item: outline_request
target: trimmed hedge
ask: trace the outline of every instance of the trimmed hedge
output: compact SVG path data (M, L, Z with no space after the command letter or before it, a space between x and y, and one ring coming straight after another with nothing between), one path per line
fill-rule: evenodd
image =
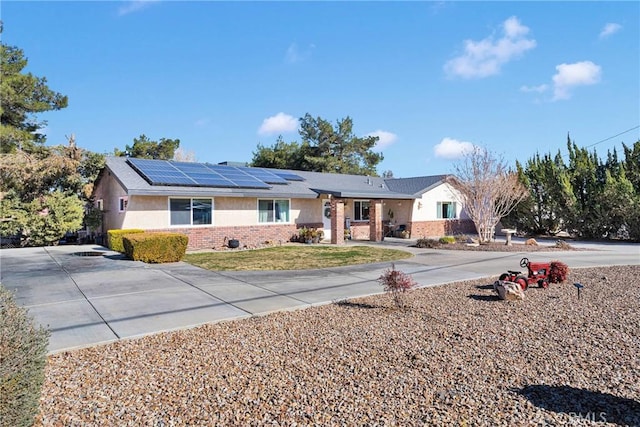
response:
M123 236L129 234L140 233L144 233L145 231L141 229L116 229L107 231L108 241L108 245L109 249L122 253L125 253L125 249L123 245Z
M126 255L133 260L149 263L163 263L180 261L184 257L188 243L188 236L176 233L148 233L130 234L123 237L123 242Z
M7 426L31 426L38 411L46 361L49 331L41 327L36 327L33 321L28 315L27 310L17 305L11 292L0 285L0 425Z
M443 244L452 244L456 243L456 238L453 236L442 236L444 237L440 237L439 242Z

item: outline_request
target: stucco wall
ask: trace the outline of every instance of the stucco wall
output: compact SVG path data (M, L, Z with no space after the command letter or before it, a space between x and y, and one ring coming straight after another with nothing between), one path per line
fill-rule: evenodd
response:
M95 200L102 200L103 208L102 232L112 229L118 229L123 228L126 212L119 212L119 198L126 196L126 191L106 168L94 191L94 196Z
M444 183L423 194L421 198L416 200L413 204L412 222L425 221L438 221L437 204L439 202L456 202L456 219L468 219L468 217L463 210L462 204L457 196L457 192L453 187L446 183Z

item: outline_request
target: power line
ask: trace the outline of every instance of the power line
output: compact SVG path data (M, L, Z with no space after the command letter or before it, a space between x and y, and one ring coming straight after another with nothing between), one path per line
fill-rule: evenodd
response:
M585 147L583 148L589 148L612 139L624 134L625 134L634 130L640 128L640 125L636 125L636 126L617 134L599 141Z

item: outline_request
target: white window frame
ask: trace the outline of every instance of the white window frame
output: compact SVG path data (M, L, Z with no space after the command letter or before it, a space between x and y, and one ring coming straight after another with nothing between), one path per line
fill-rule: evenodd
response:
M358 199L353 201L353 214L354 220L352 221L359 222L368 222L370 219L370 217L371 201L367 199ZM367 203L369 207L369 218L365 219L362 219L362 203ZM355 204L359 204L360 206L359 213L358 211Z
M127 196L123 196L118 198L118 211L121 212L121 213L126 211L128 207L128 198Z
M104 211L104 203L103 199L98 199L96 202L96 208L100 211Z
M440 201L436 203L437 209L437 219L451 220L458 219L457 207L457 203L454 201ZM443 214L443 205L448 204L452 205L452 209L453 215L452 217L445 217Z
M168 197L167 202L168 210L168 221L169 227L174 228L189 228L210 227L214 225L215 199L211 197ZM190 224L171 224L171 200L190 200ZM193 203L194 199L205 199L211 201L211 224L193 224Z
M258 198L256 202L257 209L257 222L259 225L282 224L291 224L291 199L283 198ZM269 222L269 221L265 222L260 220L260 201L269 201L273 202L273 210L274 208L273 216L274 220ZM288 201L287 221L278 221L274 218L276 217L275 210L275 205L277 201Z

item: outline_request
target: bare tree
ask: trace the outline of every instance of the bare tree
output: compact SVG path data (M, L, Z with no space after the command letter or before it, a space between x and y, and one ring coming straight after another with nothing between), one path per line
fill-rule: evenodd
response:
M506 162L501 158L495 157L493 153L483 148L477 147L465 154L462 161L455 166L455 175L448 178L448 182L458 191L460 200L477 229L480 243L491 241L495 227L501 218L509 214L519 202L525 198L529 191L519 181L516 173L508 169Z
M196 162L196 159L195 152L191 150L188 151L182 148L183 147L179 147L175 150L173 158L174 161L185 162Z

